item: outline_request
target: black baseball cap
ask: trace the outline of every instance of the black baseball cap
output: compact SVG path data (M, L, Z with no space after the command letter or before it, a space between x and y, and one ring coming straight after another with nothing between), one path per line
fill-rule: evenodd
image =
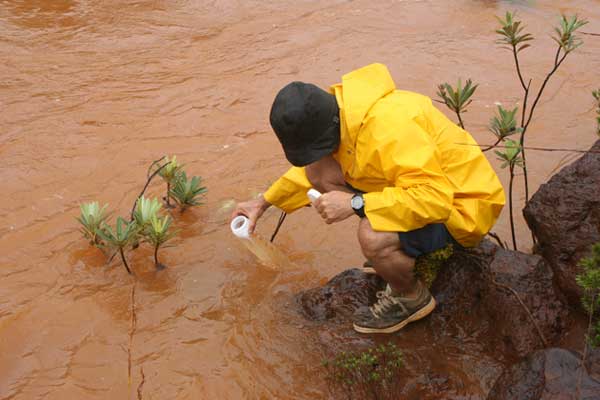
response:
M338 148L340 140L340 130L339 109L335 96L312 84L295 81L287 85L279 91L273 103L270 114L270 122L283 148L286 157L293 166L304 166L316 161L333 152Z

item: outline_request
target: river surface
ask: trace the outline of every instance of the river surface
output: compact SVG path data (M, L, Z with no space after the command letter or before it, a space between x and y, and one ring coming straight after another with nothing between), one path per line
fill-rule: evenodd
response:
M398 87L435 96L437 83L469 78L480 84L465 120L466 127L482 144L494 141L486 127L496 103L509 105L522 100L510 53L495 46L496 15L516 9L537 39L523 54L523 68L537 89L554 58L554 44L548 36L560 13L577 14L590 20L584 31L600 34L600 2L592 0L548 1L318 1L64 0L2 0L0 10L0 399L328 399L320 361L339 350L384 339L354 335L350 326L324 326L305 320L299 313L293 294L322 283L339 271L363 263L355 235L355 218L328 227L309 207L289 216L275 242L287 259L278 272L265 267L228 232L229 201L247 199L266 189L288 166L268 123L268 110L278 88L295 79L326 86L339 81L342 74L372 62L387 63ZM108 204L118 214L126 216L143 185L148 163L166 154L176 154L190 174L201 175L209 191L203 206L173 215L181 234L161 254L166 270L154 271L151 250L142 247L128 255L136 279L129 277L116 259L108 265L104 255L81 238L75 219L80 202L96 200ZM583 35L586 44L568 58L549 84L530 129L527 145L587 149L595 139L592 90L600 86L600 36ZM428 364L434 373L465 383L455 394L461 398L483 398L499 371L491 362L470 359L460 347L439 346L422 323L407 328L401 342L409 361ZM557 166L573 159L562 153L528 153L532 191L545 181ZM259 224L258 234L269 238L280 214L272 209ZM506 208L495 230L505 241L511 238ZM527 231L519 218L518 236L523 250L531 248ZM505 184L509 181L490 151L488 155ZM164 187L156 182L149 193L160 196ZM517 180L516 200L522 201L521 181Z

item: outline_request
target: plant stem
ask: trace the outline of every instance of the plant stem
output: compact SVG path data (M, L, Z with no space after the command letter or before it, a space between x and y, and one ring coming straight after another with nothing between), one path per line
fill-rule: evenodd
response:
M154 255L155 265L158 270L159 268L159 263L157 254L158 252L159 247L160 246L156 245L154 251Z
M167 182L167 187L166 200L166 204L170 209L170 182Z
M529 115L523 129L526 130L530 123L532 119L535 109L540 98L549 80L559 67L565 59L568 53L566 53L559 59L560 52L561 48L559 47L555 57L555 64L553 68L547 75L543 82L541 87L537 94L533 104L530 110Z
M514 162L511 162L510 167L510 171L509 194L509 207L510 219L511 233L513 245L513 249L516 251L517 250L515 230L513 211L513 193L514 171Z
M124 255L123 248L121 247L120 246L119 250L121 257L123 263L129 275L133 274L132 273L127 263L126 259Z
M465 129L464 124L461 117L460 112L461 111L456 111L457 117L458 117L459 125L462 129Z
M517 52L516 45L512 45L513 54L515 62L516 68L517 73L521 84L526 94L528 90L528 86L525 85L524 80L521 73L520 66L518 58L518 54Z
M502 140L502 138L498 138L496 142L494 144L490 145L485 148L484 148L480 151L484 152L488 151L496 147Z
M143 196L147 188L152 180L163 168L167 166L171 162L167 162L161 166L148 177L146 183L144 187L138 196L137 196L132 208L130 215L131 222L134 218L134 213L137 206L137 202L140 197ZM153 164L155 163L154 161Z
M273 242L283 223L286 217L287 213L284 211L283 210L280 216L276 227L270 239L270 242Z

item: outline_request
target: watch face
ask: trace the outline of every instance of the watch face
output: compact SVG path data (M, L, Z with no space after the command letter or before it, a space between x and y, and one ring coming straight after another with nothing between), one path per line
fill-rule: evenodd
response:
M352 208L357 210L362 208L364 204L364 202L362 196L358 195L355 195L351 200L351 204Z

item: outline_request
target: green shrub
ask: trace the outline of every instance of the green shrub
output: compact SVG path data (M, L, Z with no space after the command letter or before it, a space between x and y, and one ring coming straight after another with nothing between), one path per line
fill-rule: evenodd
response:
M578 265L583 268L583 272L577 276L577 282L582 288L584 292L582 299L582 304L590 316L590 324L588 336L588 342L591 346L596 347L600 346L600 318L596 318L600 309L600 243L596 243L592 248L592 253L589 257L581 259Z
M326 378L332 396L342 396L347 399L365 400L370 399L378 400L391 399L398 399L402 388L401 371L403 364L403 354L394 343L388 343L360 352L343 352L333 359L322 361L327 373Z

